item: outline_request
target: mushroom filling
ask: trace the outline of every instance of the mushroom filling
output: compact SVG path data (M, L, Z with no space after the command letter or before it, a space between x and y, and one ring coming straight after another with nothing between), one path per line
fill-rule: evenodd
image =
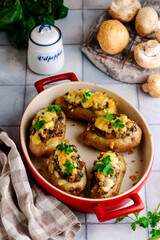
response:
M85 165L85 163L81 160L80 156L77 152L77 150L75 146L73 145L68 145L68 149L70 149L70 153L68 153L66 154L64 150L56 150L53 156L52 162L53 164L54 171L57 171L61 178L62 179L64 179L71 183L78 182L80 181L83 176L83 169Z
M110 121L109 121L104 118L98 118L93 120L92 123L89 124L89 129L91 132L92 133L97 135L101 137L104 137L108 139L119 138L124 138L127 136L131 136L133 132L136 132L137 130L137 125L135 121L131 121L131 120L126 117L128 116L122 115L115 115L113 119Z
M97 194L100 195L104 194L104 191L106 195L109 191L109 190L113 189L114 185L113 183L116 182L117 179L120 173L120 171L118 171L118 170L114 168L115 172L114 171L114 175L109 175L106 177L105 177L103 181L100 180L97 175L99 174L95 171L94 173L93 171L94 176L92 180L92 185L95 186L97 185L98 191L97 189ZM110 178L111 178L113 179L109 182L113 182L111 183L110 184L110 188L107 189L106 186L108 183Z
M85 164L83 163L85 162L80 161L78 158L73 161L73 162L76 162L77 164L76 169L77 171L76 172L78 173L74 174L69 174L69 175L60 168L58 158L56 155L53 160L54 160L54 168L59 174L62 179L66 179L67 181L72 183L75 182L79 182L83 176L82 170ZM71 159L73 160L73 158Z
M39 112L36 116L32 122L32 125L30 129L30 135L33 136L36 134L38 135L41 142L46 143L50 139L56 137L62 137L63 132L65 124L65 120L63 116L61 111L59 112L53 111L55 112L49 111L48 112L48 108L45 108Z
M120 173L120 163L118 159L118 155L117 153L113 153L109 154L101 153L99 157L98 156L98 161L94 161L94 165L92 173L93 175L91 188L94 190L95 187L97 190L97 194L99 195L106 194L114 187L118 177ZM110 164L110 172L108 170L108 173L105 173L105 171L101 169L101 164L104 164L104 168L103 168L104 170L107 166L109 170L109 165L106 165L109 164ZM110 157L110 163L108 162L107 164L105 163L104 162L106 156L109 157Z
M107 97L107 92L102 93L100 92L92 92L88 89L81 89L79 90L75 90L68 92L64 95L64 102L68 104L68 108L72 110L73 109L79 106L84 108L89 109L94 112L96 110L101 111L99 110L103 110L107 108L114 107L115 103L113 99Z

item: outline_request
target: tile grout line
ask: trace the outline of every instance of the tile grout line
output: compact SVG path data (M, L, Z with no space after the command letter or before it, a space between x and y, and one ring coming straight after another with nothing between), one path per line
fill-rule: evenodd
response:
M147 192L146 185L144 185L144 189L145 199L146 213L148 212L148 208L147 197ZM139 86L140 85L136 84L137 95L138 105L138 109L140 112L140 106L139 93ZM148 230L148 239L150 234L149 232L150 232L149 227L148 226L147 232Z
M136 84L137 95L138 109L140 113L140 106L139 93L139 86L140 85ZM144 189L145 199L146 213L148 212L147 196L146 184L145 186L144 184ZM150 236L149 231L149 226L147 230L148 234L148 238L149 238L149 234Z
M25 101L26 95L26 91L27 83L26 85L27 81L27 71L28 65L27 52L27 48L26 51L26 65L25 74L25 78L24 91L24 96L23 109L23 113L25 109Z
M81 11L82 17L82 37L84 43L84 10L83 11L84 5L84 0L82 0L82 7ZM85 211L85 240L87 240L87 233L88 227L87 218L87 214ZM82 62L82 82L84 82L84 57L82 52L81 50ZM81 47L82 45L83 43L81 43Z
M137 83L136 86L137 98L138 109L140 112L140 108L139 97L139 89Z
M144 188L145 198L146 212L147 213L148 212L148 208L147 197L146 185L144 185ZM149 233L149 231L150 231L148 226L148 239L150 234Z

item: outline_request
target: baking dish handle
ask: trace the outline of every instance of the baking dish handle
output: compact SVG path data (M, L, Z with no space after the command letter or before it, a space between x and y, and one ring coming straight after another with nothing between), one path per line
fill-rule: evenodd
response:
M117 210L111 211L105 211L100 204L97 204L93 205L93 209L100 223L101 222L102 222L116 218L126 215L143 210L144 209L144 205L143 202L137 193L134 193L129 197L132 201L133 199L133 204L130 206L122 208ZM103 206L105 207L105 203Z
M74 81L78 81L78 80L75 74L71 72L67 73L62 74L49 77L42 79L36 82L35 83L34 85L38 93L42 92L44 89L44 85L46 85L50 83L57 82L55 81L67 80Z

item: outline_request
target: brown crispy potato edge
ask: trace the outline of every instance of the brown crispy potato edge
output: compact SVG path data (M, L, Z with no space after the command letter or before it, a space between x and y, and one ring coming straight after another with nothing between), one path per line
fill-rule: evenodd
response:
M79 196L84 189L86 188L87 182L87 172L86 167L85 165L85 170L86 178L85 185L84 183L83 187L79 186L75 188L73 187L68 188L66 189L62 184L61 187L58 183L59 178L57 178L53 173L51 176L51 182L54 186L63 191L72 195Z
M93 191L91 191L90 197L93 198L107 198L112 197L118 195L122 182L123 179L126 171L126 163L122 155L119 155L118 158L120 159L121 163L121 168L120 173L118 177L115 185L110 193L106 194L105 192L100 194L100 192L99 194L96 190L98 190L98 188L97 189ZM98 187L98 185L96 186Z
M49 156L52 152L53 151L56 149L56 145L53 146L53 145L49 147L47 147L46 143L40 142L39 144L35 144L31 141L31 137L29 143L29 148L30 150L36 157ZM66 129L66 125L65 123L63 130L63 132L62 137L59 137L59 141L58 145L59 144L64 140L65 136ZM65 121L66 124L66 117L63 111L62 112L62 116L64 117Z
M93 119L91 118L96 118L99 116L96 114L97 113L90 110L91 109L86 109L78 106L77 108L76 106L72 112L69 108L68 110L68 105L65 103L64 98L65 97L61 96L57 98L55 102L56 105L60 105L62 109L65 113L68 118L75 119L79 119L84 120L88 122L89 122ZM106 115L104 111L104 115L101 116L105 116ZM116 113L118 112L116 108Z
M92 146L97 149L102 151L106 151L111 150L117 152L123 152L128 151L132 149L137 147L141 142L142 135L142 131L141 129L137 124L137 131L133 133L133 135L132 136L128 136L124 138L116 139L117 138L111 139L106 139L105 137L101 137L99 136L95 133L91 133L89 129L88 131L88 127L86 127L83 133L83 140L86 145ZM113 147L111 147L112 143L114 144Z

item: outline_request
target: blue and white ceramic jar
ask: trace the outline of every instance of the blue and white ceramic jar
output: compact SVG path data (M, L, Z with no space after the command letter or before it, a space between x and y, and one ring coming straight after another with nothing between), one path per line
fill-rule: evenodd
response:
M29 37L28 58L28 64L30 69L34 72L45 75L52 74L57 72L63 67L64 63L64 52L62 40L62 34L60 30L60 29L55 26L47 24L46 24L35 27L32 31L31 30Z

